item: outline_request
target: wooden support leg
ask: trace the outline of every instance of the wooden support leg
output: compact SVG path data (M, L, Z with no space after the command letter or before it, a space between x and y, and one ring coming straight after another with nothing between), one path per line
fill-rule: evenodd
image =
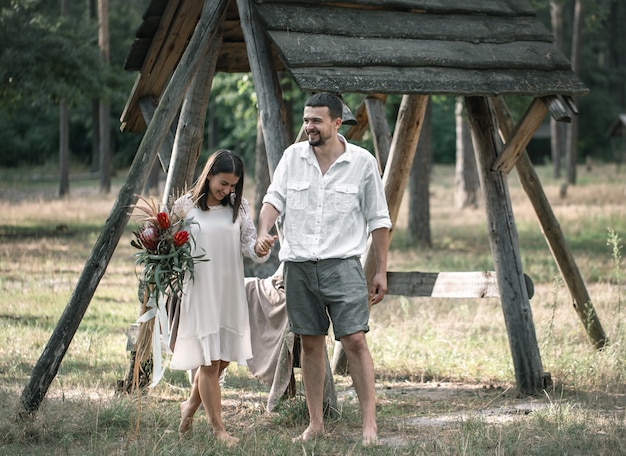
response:
M579 270L569 250L557 219L553 212L529 157L525 150L515 164L519 179L535 210L544 236L555 259L565 283L569 290L573 300L575 309L586 331L594 346L599 349L603 348L608 342L606 335L594 309L592 302ZM501 137L502 136L505 140L513 129L513 121L505 102L499 96L493 100L494 109L496 113Z
M524 394L534 394L544 389L544 374L533 322L531 309L525 282L518 244L518 238L505 176L499 172L491 170L491 166L497 156L500 143L496 133L496 123L491 110L489 100L484 97L466 97L466 104L482 189L487 213L490 243L500 292L503 310L515 372L518 390Z

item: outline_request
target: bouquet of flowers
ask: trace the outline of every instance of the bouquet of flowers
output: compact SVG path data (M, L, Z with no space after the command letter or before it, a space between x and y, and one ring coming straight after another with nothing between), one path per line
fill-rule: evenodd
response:
M194 266L197 261L210 261L202 255L192 255L192 247L194 240L189 228L194 221L186 216L196 203L188 196L172 199L169 206L159 207L154 201L138 196L146 204L133 206L145 214L140 220L140 228L133 232L134 238L130 244L141 251L134 254L135 264L144 267L138 279L144 291L142 313L138 320L140 324L135 350L135 366L148 361L152 353L154 360L154 377L151 387L158 383L162 374L161 363L161 335L165 339L169 338L169 323L164 301L169 298L180 298L186 281L194 279Z
M139 195L139 197L147 206L133 206L146 214L144 218L140 220L143 224L138 230L133 232L135 239L131 241L131 245L141 251L134 255L136 264L144 267L140 280L150 289L150 294L168 296L174 293L179 296L182 292L185 281L194 279L194 263L202 260L203 255L193 257L191 250L191 245L194 241L189 231L189 227L193 220L187 220L187 213L195 205L190 197L179 198L171 203L171 208L164 207L160 209L153 200L149 201Z

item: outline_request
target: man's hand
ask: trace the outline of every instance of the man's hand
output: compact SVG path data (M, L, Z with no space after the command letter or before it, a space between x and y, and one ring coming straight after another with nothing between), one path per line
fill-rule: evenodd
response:
M375 305L382 301L387 291L387 280L386 273L377 273L373 278L371 287L369 291L369 297L371 305Z

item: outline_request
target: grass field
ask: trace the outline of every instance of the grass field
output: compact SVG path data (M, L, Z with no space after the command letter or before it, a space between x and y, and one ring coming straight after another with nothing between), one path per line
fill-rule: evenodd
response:
M359 405L348 377L335 376L339 414L326 422L328 436L302 446L290 442L307 425L302 389L297 369L298 393L269 414L265 406L269 389L240 367L229 368L224 385L224 420L229 431L243 440L236 448L225 449L213 438L203 412L196 418L192 437L178 439L179 404L189 393L185 374L168 370L159 386L139 396L115 392L117 381L123 378L128 367L127 332L140 310L130 242L133 221L125 232L40 409L30 418L17 420L21 395L35 365L71 296L81 272L113 204L115 195L99 195L94 181L71 181L71 197L57 200L55 181L30 181L27 174L0 169L0 408L0 455L295 455L609 455L626 454L626 310L624 304L622 246L626 230L626 177L612 165L597 165L591 170L579 168L577 185L568 187L567 198L559 198L560 180L551 179L549 167L536 168L587 287L594 307L611 343L601 352L593 349L541 232L531 206L512 171L509 181L524 270L536 284L531 306L544 370L550 372L554 385L536 396L518 395L501 305L498 299L438 299L389 296L372 310L369 340L377 374L378 421L382 446L361 449ZM406 208L402 210L390 248L389 270L474 271L493 270L484 208L458 210L453 208L453 168L436 166L431 178L431 249L417 249L405 242ZM248 200L253 198L253 189L246 189Z

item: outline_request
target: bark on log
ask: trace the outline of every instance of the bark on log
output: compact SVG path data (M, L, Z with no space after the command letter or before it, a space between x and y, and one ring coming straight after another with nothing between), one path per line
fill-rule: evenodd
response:
M271 176L290 141L286 126L286 111L276 70L272 60L272 54L270 44L260 20L253 9L251 0L237 0L242 30L244 35L251 70L258 99L259 113L268 159L268 164Z
M501 173L492 171L490 167L497 155L499 141L496 135L496 123L491 112L488 99L484 97L466 97L466 104L483 195L488 219L489 237L501 298L502 305L515 372L518 390L524 394L534 394L544 389L544 374L537 342L518 244L518 237L505 177Z

